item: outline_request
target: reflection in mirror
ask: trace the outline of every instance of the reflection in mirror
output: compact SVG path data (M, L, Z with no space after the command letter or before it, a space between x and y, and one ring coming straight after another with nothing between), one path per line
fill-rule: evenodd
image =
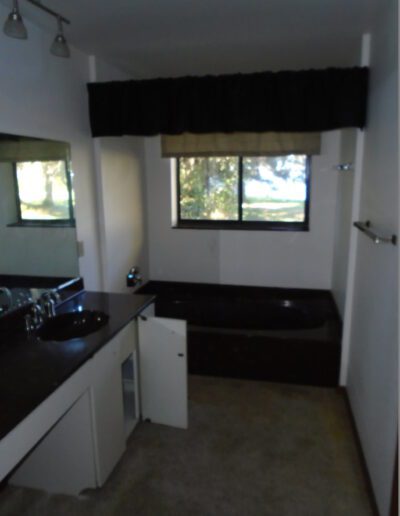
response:
M69 143L0 133L0 287L8 287L12 294L12 306L24 304L30 298L24 287L46 287L46 282L52 286L79 275L74 213L73 174L71 168ZM0 314L10 307L9 292L0 289Z

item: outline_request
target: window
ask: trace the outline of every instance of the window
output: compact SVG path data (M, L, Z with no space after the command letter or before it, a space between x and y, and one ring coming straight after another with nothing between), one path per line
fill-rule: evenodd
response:
M70 175L66 160L55 160L51 161L21 161L14 164L17 198L18 225L59 225L74 226L74 221L73 207L74 201Z
M177 228L262 229L307 231L309 222L309 201L310 157L303 155L287 155L272 157L184 157L177 159L177 211L178 217Z

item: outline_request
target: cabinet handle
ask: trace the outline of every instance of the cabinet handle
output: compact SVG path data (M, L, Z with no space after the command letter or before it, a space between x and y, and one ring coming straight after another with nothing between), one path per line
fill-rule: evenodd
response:
M178 353L179 358L180 357L184 357L184 354L182 353Z
M139 316L141 320L146 321L147 321L147 317L142 315Z

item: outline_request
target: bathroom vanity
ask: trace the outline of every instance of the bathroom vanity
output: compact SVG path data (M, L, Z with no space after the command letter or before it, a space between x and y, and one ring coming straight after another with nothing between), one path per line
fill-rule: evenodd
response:
M7 477L11 484L44 489L50 492L77 494L84 489L102 486L125 451L127 440L139 419L185 428L188 424L187 393L186 321L154 317L153 296L83 292L58 308L58 313L87 310L101 311L109 316L108 322L98 330L84 337L62 341L40 340L34 331L30 336L20 333L0 342L0 479Z

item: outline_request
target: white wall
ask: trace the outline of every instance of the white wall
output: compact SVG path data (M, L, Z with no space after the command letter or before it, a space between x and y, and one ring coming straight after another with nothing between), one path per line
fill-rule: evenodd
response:
M145 282L148 278L147 234L145 220L145 206L144 151L142 138L122 137L124 138L100 138L100 155L103 197L105 240L104 278L106 291L115 292L127 292L133 290L126 287L126 275L131 267L135 265L139 266Z
M211 231L171 230L171 161L167 159L161 159L160 139L157 137L145 139L145 152L147 183L147 206L148 222L150 279L204 282L219 282L219 231Z
M321 155L312 158L310 232L277 232L259 231L171 229L171 187L170 160L161 158L159 138L146 138L147 197L150 259L150 278L154 280L168 280L263 286L328 289L331 285L337 175L333 168L339 161L340 132L334 131L323 135Z
M76 202L77 238L84 243L84 256L79 259L79 269L88 290L122 290L121 281L125 281L126 267L140 262L146 276L147 264L145 237L145 222L142 205L144 186L142 180L142 142L131 140L131 147L127 139L102 142L91 138L88 112L87 83L91 80L122 80L128 78L124 73L102 61L88 56L72 48L71 60L53 57L48 50L54 35L42 30L25 20L29 35L28 41L13 40L0 33L1 50L0 57L0 132L65 141L70 143ZM53 273L58 252L54 249L44 255L32 252L24 259L37 262L37 270L47 274ZM5 19L10 11L0 4L0 19ZM127 216L126 221L119 210L124 204ZM23 237L24 229L16 228L19 240ZM121 245L126 241L126 249Z
M76 212L78 238L84 242L85 255L80 260L80 272L84 277L87 289L98 289L100 285L100 270L98 256L99 252L96 204L94 189L93 150L89 124L86 85L89 79L88 57L74 49L70 60L57 58L49 53L49 47L54 35L43 31L25 20L29 35L28 42L9 38L0 32L0 112L0 132L52 139L69 142L71 146L72 167L75 175ZM0 19L5 20L9 13L9 9L0 4Z
M398 247L390 245L377 245L360 233L357 238L357 254L350 355L347 383L350 400L381 515L388 516L396 447L398 396L397 389L398 363ZM361 203L361 220L369 219L380 232L387 234L398 233L398 104L397 25L397 0L386 0L381 8L372 32L370 97L368 123L365 135L365 151Z
M102 282L103 290L116 293L132 292L132 288L126 287L126 275L132 266L139 266L144 281L148 280L148 249L147 226L145 202L146 198L146 188L144 154L144 139L131 137L117 137L115 138L97 138L93 139L95 162L95 177L99 218L99 231L101 255ZM129 78L123 71L95 57L90 57L91 71L91 81L97 81L128 80Z
M334 250L332 272L332 292L342 319L344 317L346 296L346 287L349 257L350 236L352 224L352 208L354 177L354 169L350 170L337 172L338 178L334 246ZM346 129L341 131L340 159L340 163L352 163L354 167L357 132L355 129Z

